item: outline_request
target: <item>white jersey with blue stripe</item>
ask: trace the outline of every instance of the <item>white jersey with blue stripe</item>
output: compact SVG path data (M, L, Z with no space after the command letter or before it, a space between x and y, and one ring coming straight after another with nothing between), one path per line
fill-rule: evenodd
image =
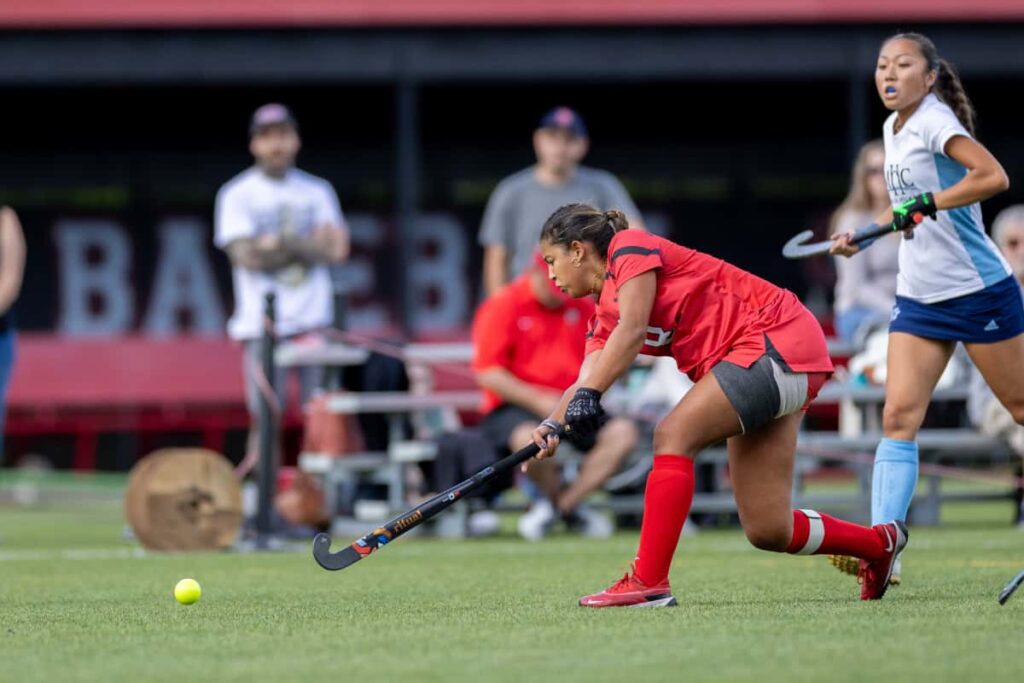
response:
M1012 270L985 231L979 203L974 204L950 210L940 210L935 221L928 219L914 230L911 239L903 239L900 244L897 295L930 304L979 291L1011 275ZM884 123L885 171L886 183L893 206L925 192L936 193L957 183L968 173L963 165L946 155L944 150L948 141L958 135L971 137L950 108L933 94L928 94L898 133L893 134L896 112Z

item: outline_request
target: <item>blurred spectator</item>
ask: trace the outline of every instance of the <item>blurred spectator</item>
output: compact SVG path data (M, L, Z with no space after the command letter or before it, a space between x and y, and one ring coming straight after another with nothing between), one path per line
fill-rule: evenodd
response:
M491 295L526 269L538 242L541 227L549 216L560 206L574 202L585 202L603 210L614 208L623 209L632 227L643 229L641 215L622 184L609 172L579 165L589 150L588 131L581 117L572 109L563 106L551 110L542 117L532 138L537 163L502 180L488 201L478 239L484 248L483 282L486 296Z
M969 419L982 433L1006 439L1013 450L1024 459L1024 426L1018 425L1011 414L995 396L976 367L967 360L969 364L969 395L967 405ZM1024 288L1024 203L1006 208L993 221L992 238L1010 265L1019 284ZM1017 521L1024 524L1024 509L1020 510Z
M837 276L834 307L836 332L844 340L862 346L867 334L873 328L887 323L895 301L898 267L899 235L893 234L882 238L855 258L836 257L835 261ZM884 176L885 153L882 140L873 140L862 147L853 168L849 193L831 218L830 234L851 232L871 224L890 204Z
M0 208L0 465L3 464L4 457L2 436L4 431L7 392L15 358L15 340L12 307L18 297L22 285L26 254L25 239L19 219L13 209L5 206Z
M499 290L479 307L473 323L474 358L473 367L485 394L481 429L486 439L498 453L507 454L528 444L539 421L551 414L565 390L575 382L583 357L588 324L595 307L590 298L574 299L562 293L547 276L548 266L537 254L523 275ZM531 462L528 475L543 495L519 521L519 533L528 539L539 540L561 516L571 525L579 525L586 536L608 536L613 530L610 520L581 505L583 499L616 472L637 441L637 429L630 420L614 417L598 433L595 444L587 451L578 475L570 485L564 485L559 467L551 460Z
M265 294L276 293L276 335L279 341L328 327L332 321L332 288L328 265L340 262L348 255L349 237L336 193L328 181L295 168L295 161L301 145L297 124L291 112L282 104L265 104L251 116L249 148L256 164L230 180L217 193L214 242L227 252L233 268L235 311L228 324L228 334L245 345L245 369L247 401L252 419L248 449L254 454L258 424L260 352ZM298 370L303 402L319 384L323 368L305 367ZM286 376L282 371L275 380L279 396L285 396Z

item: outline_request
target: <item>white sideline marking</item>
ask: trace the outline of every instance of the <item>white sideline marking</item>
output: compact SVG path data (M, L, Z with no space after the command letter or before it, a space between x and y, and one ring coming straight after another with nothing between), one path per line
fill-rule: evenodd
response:
M70 560L75 561L84 560L129 559L140 559L148 556L144 550L138 548L106 549L102 548L82 549L54 550L0 550L0 561Z

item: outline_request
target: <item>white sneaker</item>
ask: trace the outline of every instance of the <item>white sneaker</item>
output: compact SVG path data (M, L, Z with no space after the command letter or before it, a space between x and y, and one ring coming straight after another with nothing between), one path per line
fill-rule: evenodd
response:
M478 538L497 534L500 529L500 519L498 514L492 510L480 510L469 514L467 521L467 532L469 536Z
M580 525L579 530L582 536L589 538L609 538L614 532L614 525L607 517L584 505L582 505L572 512L575 519Z
M550 500L544 499L533 504L527 513L520 517L517 523L518 532L525 539L531 541L539 541L550 531L556 519L556 514Z

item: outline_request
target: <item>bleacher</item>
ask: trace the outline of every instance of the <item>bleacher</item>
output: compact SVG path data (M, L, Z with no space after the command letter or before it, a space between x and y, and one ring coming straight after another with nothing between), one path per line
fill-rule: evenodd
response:
M322 453L303 453L298 462L302 470L324 477L329 491L346 478L369 476L388 486L388 517L407 508L405 466L434 459L436 452L433 440L442 428L450 429L459 424L455 414L474 406L480 394L467 389L468 363L472 349L466 344L413 345L404 348L403 354L415 381L410 393L352 394L337 396L329 405L339 413L381 412L389 414L396 425L410 415L416 425L416 436L410 441L394 428L395 437L387 451L339 457ZM829 431L803 432L799 438L794 486L794 505L839 512L864 521L870 516L870 486L873 451L882 435L876 431ZM914 502L912 521L918 524L938 524L941 505L950 501L1012 499L1018 488L1010 482L983 492L950 490L942 484L951 472L935 466L1007 465L1014 457L1007 444L966 427L922 430L918 440L921 451L923 491ZM712 447L701 453L697 460L715 465L716 491L695 495L693 513L733 513L737 510L728 482L725 447ZM820 407L849 403L864 413L879 412L885 395L881 387L863 387L835 382L829 385L816 403ZM855 491L839 493L807 493L806 483L825 463L844 466L857 480ZM642 509L642 494L606 495L601 504L616 512L639 513ZM650 465L649 439L642 439L626 477L641 481ZM378 520L360 520L336 518L335 531L342 534ZM936 401L963 401L963 390L955 389L936 393ZM296 350L282 349L278 355L296 363ZM605 487L613 494L621 486L622 476ZM433 364L442 364L449 372L431 372ZM451 372L452 366L461 364L463 372Z

